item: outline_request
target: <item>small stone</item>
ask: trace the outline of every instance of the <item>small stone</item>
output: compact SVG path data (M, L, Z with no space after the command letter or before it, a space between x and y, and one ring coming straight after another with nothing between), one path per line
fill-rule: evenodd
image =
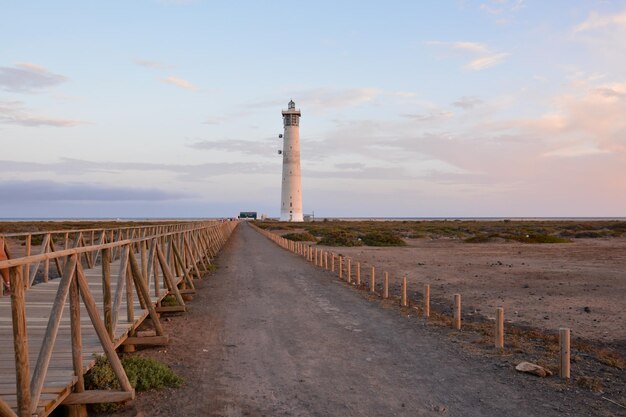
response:
M448 409L444 406L442 405L438 405L433 407L433 411L440 413L445 413L447 410Z
M549 316L545 315L547 316L544 316L544 319L547 320L549 319Z
M553 372L540 366L529 362L520 362L515 368L518 372L529 373L541 377L551 376Z
M590 313L591 311L590 307L586 306L585 306L583 310L585 311L583 312Z

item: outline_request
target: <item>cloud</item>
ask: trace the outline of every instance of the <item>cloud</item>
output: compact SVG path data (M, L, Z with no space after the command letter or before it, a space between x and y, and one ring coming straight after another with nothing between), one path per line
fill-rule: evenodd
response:
M276 155L276 151L282 148L282 142L279 138L273 139L268 138L266 139L252 141L248 140L227 139L214 141L204 140L200 140L192 143L187 146L193 149L202 150L222 150L230 152L236 152L258 156L265 155L272 156Z
M260 174L275 173L280 164L271 163L235 162L215 162L199 164L177 164L134 162L94 161L70 158L62 158L57 162L37 162L0 160L0 173L12 174L18 172L53 174L64 176L70 175L75 176L91 173L106 173L114 175L130 175L134 172L167 172L175 174L178 180L186 182L195 182L204 181L210 178L233 174Z
M480 70L488 68L501 63L511 54L508 53L498 53L478 58L471 61L464 66L465 68L473 70Z
M489 49L486 45L482 43L462 41L456 42L430 41L426 41L426 45L441 46L453 49L465 51L480 54L489 53Z
M153 201L176 200L190 197L177 192L171 192L150 188L113 187L104 185L89 184L73 182L67 183L51 181L0 181L0 195L7 196L12 202L19 201L32 202L41 201Z
M616 26L626 27L626 12L622 12L618 14L601 15L595 12L592 12L587 19L579 24L574 28L574 32L581 32L609 27Z
M459 52L466 54L473 55L473 59L466 63L463 68L476 71L485 69L502 63L505 59L511 55L510 53L493 51L490 47L483 43L463 41L452 42L436 41L427 41L425 44L442 48L452 51Z
M45 116L33 114L30 110L24 108L23 103L19 101L0 101L0 123L5 124L11 124L29 127L40 127L44 126L61 127L71 127L86 123L82 121L70 119L62 119L52 118Z
M402 114L401 117L407 118L419 122L426 122L431 121L448 118L452 117L454 113L447 111L434 111L427 114Z
M162 79L161 81L165 83L171 84L184 89L191 91L198 91L198 87L186 80L172 76L168 76L168 77Z
M467 97L465 96L452 103L453 106L463 108L464 110L468 110L478 106L483 103L483 101L476 97Z
M8 92L29 93L34 92L63 83L68 79L64 76L55 74L43 67L32 63L19 63L12 67L0 67L0 88Z
M171 69L174 67L172 66L158 61L150 60L134 60L135 64L141 66L153 69Z

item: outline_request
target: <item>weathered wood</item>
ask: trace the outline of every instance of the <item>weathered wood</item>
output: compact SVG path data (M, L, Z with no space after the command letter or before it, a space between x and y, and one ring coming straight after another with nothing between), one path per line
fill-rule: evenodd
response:
M103 313L105 325L112 341L114 337L112 304L110 263L111 259L111 251L108 247L102 250L102 282L103 304Z
M129 258L133 280L137 289L138 298L143 298L156 331L158 336L164 335L163 329L149 294L149 290L145 282L142 277L142 273L139 265L133 253L130 251Z
M371 268L371 273L370 288L370 292L374 293L375 291L375 268L373 265Z
M30 263L28 263L22 266L24 266L24 272L22 276L27 278L27 282L25 283L26 287L30 287L30 270L31 266ZM28 234L26 238L25 247L25 256L28 257L31 255L31 249L32 235Z
M37 406L52 353L52 350L55 344L61 317L65 304L71 282L75 273L76 265L77 261L75 256L72 256L69 262L65 265L62 277L58 287L57 293L53 302L49 320L47 326L42 345L32 377L30 385L31 395L31 413L35 413Z
M96 390L90 390L80 393L70 393L63 402L64 405L91 404L100 403L113 403L133 400L135 398L135 394L134 390L130 391L118 391Z
M423 310L423 315L426 319L430 317L430 285L425 283L424 287L424 291Z
M0 400L0 417L18 417L9 405L5 403L1 398Z
M496 349L503 350L504 348L504 308L496 308L495 331L495 345Z
M78 281L75 279L71 282L69 295L70 297L70 334L72 358L72 368L77 379L75 390L76 392L80 392L84 391L83 362L82 336L81 332L80 311L80 296L79 292ZM77 255L72 255L73 259L77 260Z
M182 270L182 273L185 279L185 281L191 288L195 288L195 286L193 282L193 280L189 275L187 271L186 266L180 252L179 253L178 247L174 242L173 247L172 245L175 260L175 264L178 263L178 264Z
M121 248L121 252L120 267L117 280L116 287L115 297L114 297L112 313L112 327L115 328L118 321L119 313L120 306L122 301L122 295L125 283L126 283L126 276L128 268L128 258L129 246L127 245Z
M182 306L157 306L156 309L157 313L171 313L184 312L186 311L186 307L181 305Z
M50 235L46 234L42 243L42 250L40 255L45 257L42 259L37 259L32 262L36 262L30 272L31 275L28 278L28 286L30 287L33 283L37 273L41 261L44 260L50 259L51 254L47 254L48 240L49 242Z
M10 283L12 289L11 298L11 306L13 329L14 346L17 396L17 414L21 417L25 417L30 416L31 403L30 390L30 378L28 354L28 341L26 319L24 292L25 290L20 267L13 267L9 269Z
M389 281L388 272L385 272L384 275L384 281L383 296L382 298L384 299L388 299L389 295Z
M402 283L402 287L401 292L402 290L401 297L401 306L405 307L408 306L407 295L407 279L406 275L404 275Z
M169 267L166 259L161 249L161 245L157 245L156 249L157 253L157 257L162 270L165 281L169 291L173 293L179 305L185 306L185 303L175 281L172 273Z
M167 345L169 342L169 336L160 336L156 336L138 337L129 337L124 340L123 345Z
M76 276L83 301L100 342L111 367L115 374L122 389L128 392L134 392L134 391L111 342L103 322L100 318L96 305L85 278L81 263L77 263Z

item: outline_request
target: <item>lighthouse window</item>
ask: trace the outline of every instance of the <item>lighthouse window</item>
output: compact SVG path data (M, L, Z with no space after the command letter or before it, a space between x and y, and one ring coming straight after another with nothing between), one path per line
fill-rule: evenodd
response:
M290 207L292 207L292 203L290 201Z

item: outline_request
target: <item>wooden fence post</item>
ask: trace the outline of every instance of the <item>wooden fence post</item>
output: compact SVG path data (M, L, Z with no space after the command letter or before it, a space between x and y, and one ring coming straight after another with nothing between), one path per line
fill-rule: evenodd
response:
M425 283L424 288L424 297L423 314L425 318L429 318L430 314L430 285Z
M564 379L570 379L570 328L559 328L560 359L559 376Z
M389 281L388 272L385 272L384 275L384 282L383 295L383 299L388 299L389 295Z
M501 307L496 309L495 335L495 345L496 349L503 350L504 348L504 309Z
M375 291L375 268L373 265L371 268L371 275L370 288L370 292L374 293Z
M347 258L347 282L350 283L351 283L351 258Z
M361 282L360 272L361 270L360 266L360 262L357 262L356 280L356 283L357 287L360 286Z
M338 262L339 272L338 270L339 275L339 279L342 279L343 269L343 260L342 256L339 256L338 258Z
M454 294L454 316L453 325L454 329L459 330L461 329L461 295L459 294Z
M404 307L408 305L407 300L407 280L406 273L403 278L402 287L401 302L401 306L403 306Z

